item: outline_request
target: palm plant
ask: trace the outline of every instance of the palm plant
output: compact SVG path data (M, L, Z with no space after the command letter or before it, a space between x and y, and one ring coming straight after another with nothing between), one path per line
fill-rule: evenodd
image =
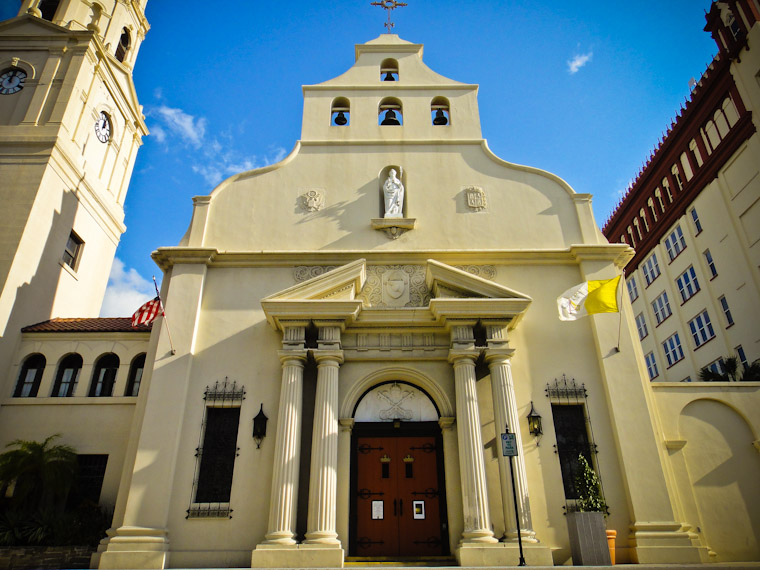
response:
M23 440L15 440L6 446L15 448L0 454L0 489L7 489L10 485L14 485L11 506L15 509L27 512L46 511L62 511L69 491L77 476L77 454L71 446L61 444L53 445L52 442L61 435L56 434L47 438L42 442Z
M706 367L702 368L699 373L699 380L706 382L725 382L748 381L760 381L760 360L757 360L740 371L738 357L728 357L724 359L724 372L718 372Z

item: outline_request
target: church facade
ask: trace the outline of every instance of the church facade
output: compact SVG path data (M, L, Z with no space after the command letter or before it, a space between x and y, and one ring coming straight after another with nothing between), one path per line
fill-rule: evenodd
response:
M387 34L355 47L356 63L340 77L304 88L303 136L281 163L232 176L207 196L196 196L189 229L177 247L161 247L152 255L165 274L161 294L172 329L171 340L161 318L149 329L131 331L122 319L69 318L25 323L7 363L0 412L2 440L38 439L57 432L83 453L104 456L101 501L115 504L113 523L92 562L99 568L232 567L343 567L345 560L455 559L462 566L517 565L519 536L529 565L564 564L570 557L566 512L576 507L579 455L583 455L602 478L609 530L617 530L617 561L674 564L758 559L758 503L750 488L760 475L757 449L759 386L749 382L741 393L672 391L667 402L651 390L629 302L623 299L620 314L602 314L567 323L557 318L557 295L581 281L616 278L635 253L626 243L608 243L594 222L590 195L577 193L555 174L503 161L491 152L481 134L476 87L439 76L422 62L423 46ZM709 430L738 430L728 465L708 482L692 480L692 438L707 435L702 452L714 454L723 442ZM688 415L685 425L674 419L692 400L730 398L732 415ZM726 488L734 524L711 511L712 488ZM501 433L515 434L515 458L502 455ZM15 20L27 25L40 17L30 13Z

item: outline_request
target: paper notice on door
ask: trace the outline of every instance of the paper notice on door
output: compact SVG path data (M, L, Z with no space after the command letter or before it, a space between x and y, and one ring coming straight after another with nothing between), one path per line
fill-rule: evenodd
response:
M384 518L383 507L383 500L372 500L372 520L381 520Z
M413 519L425 519L425 505L424 501L413 501Z

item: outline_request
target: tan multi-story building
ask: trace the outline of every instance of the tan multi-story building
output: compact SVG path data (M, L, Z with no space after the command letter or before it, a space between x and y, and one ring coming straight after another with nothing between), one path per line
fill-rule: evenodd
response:
M691 92L691 96L602 231L610 241L630 244L637 252L624 272L650 380L656 381L697 381L702 367L722 372L725 357L735 355L744 366L760 357L760 211L760 81L760 11L756 0L713 3L704 28L714 36L720 51Z
M132 90L127 65L140 30L123 17L142 17L143 3L28 0L18 17L0 25L0 48L10 37L18 54L44 37L70 34L92 66L55 85L69 97L59 105L76 110L71 125L62 111L63 146L79 152L82 175L97 172L91 185L29 185L33 206L49 213L32 226L49 237L27 275L28 297L15 294L21 285L6 278L10 312L7 355L0 360L0 447L15 439L42 440L54 433L76 448L91 477L91 496L113 507L113 521L91 562L99 568L342 567L346 561L410 558L466 566L508 566L518 564L521 541L528 565L567 564L571 558L570 524L579 496L576 480L581 454L601 476L619 562L678 564L760 559L760 456L760 382L733 386L650 382L635 330L635 314L625 301L620 315L597 314L569 323L557 318L557 295L581 281L616 278L635 254L630 243L609 243L595 225L589 194L577 193L554 174L505 161L491 153L481 132L476 85L460 83L433 72L423 61L423 47L388 33L355 47L356 63L339 77L305 88L301 139L282 162L229 177L209 195L196 197L188 231L178 246L159 248L152 256L164 272L162 295L174 338L159 317L152 329L131 329L128 319L96 319L89 305L63 307L71 286L67 276L79 278L81 294L101 295L110 258L96 275L84 274L90 242L101 243L87 220L120 211L134 154L121 154L145 132ZM10 100L49 83L29 82L35 52L11 60L4 80ZM73 267L55 240L58 235L80 238ZM748 129L744 108L725 111L726 127ZM68 224L58 224L56 200L74 203ZM40 159L39 169L60 176L56 152ZM14 123L1 132L16 138L33 127ZM500 446L505 430L514 435L510 458ZM132 127L122 124L121 108L134 110ZM125 48L109 50L98 29ZM58 192L52 201L34 198L49 187ZM100 193L94 205L86 201L91 187ZM13 226L2 239L15 243ZM118 70L125 83L110 83ZM606 540L600 515L597 533Z

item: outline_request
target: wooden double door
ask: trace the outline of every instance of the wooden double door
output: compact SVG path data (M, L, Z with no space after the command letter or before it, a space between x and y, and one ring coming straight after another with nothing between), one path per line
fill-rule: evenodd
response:
M362 557L429 556L447 555L449 550L446 520L445 495L443 487L441 437L434 435L356 436L354 440L354 529L351 542L352 555Z

